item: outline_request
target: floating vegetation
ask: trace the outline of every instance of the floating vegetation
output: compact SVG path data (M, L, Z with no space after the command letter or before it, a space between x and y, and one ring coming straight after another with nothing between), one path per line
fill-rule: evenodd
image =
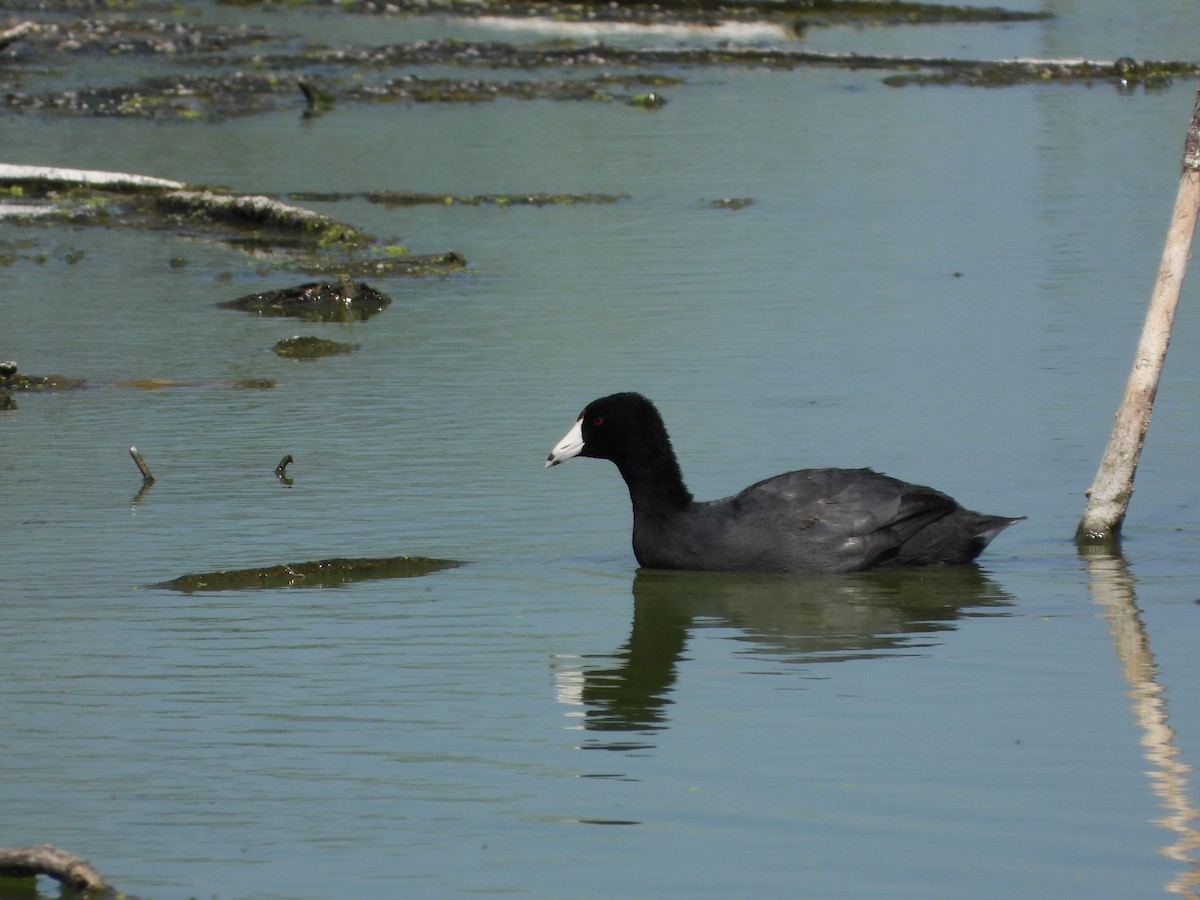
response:
M219 303L219 307L270 316L291 316L313 321L328 321L346 322L363 321L387 308L392 302L391 298L362 282L343 279L336 282L314 282L286 288L249 294L232 300Z
M620 90L640 80L639 76L557 79L553 80L528 78L506 81L487 79L423 79L413 74L370 84L350 86L340 95L353 102L470 103L490 102L500 99L608 102L631 102L632 96ZM658 78L646 76L657 83Z
M888 0L748 0L739 3L726 0L628 0L622 3L600 2L555 2L551 0L390 0L384 4L373 0L338 0L336 6L343 12L392 15L445 13L467 17L547 18L565 22L617 22L638 24L685 23L705 25L725 21L761 21L796 20L798 27L839 25L880 26L955 23L1020 22L1051 18L1051 13ZM261 0L219 0L226 6L259 6ZM290 0L291 5L328 6L327 0Z
M232 72L218 75L183 74L169 77L149 77L132 84L101 86L85 86L63 90L28 93L12 91L5 96L4 103L13 110L23 112L37 111L61 114L177 121L218 121L270 112L281 107L280 97L300 97L295 80L289 77Z
M274 379L262 378L233 379L220 381L196 381L167 378L145 378L121 381L116 383L117 387L139 390L153 391L182 388L225 387L250 390L271 390L279 385Z
M57 374L45 376L37 376L14 373L8 376L0 375L0 390L26 392L77 390L86 386L86 379L76 378L70 378Z
M1053 12L1010 10L997 7L978 7L929 3L904 2L900 0L782 0L782 8L801 15L807 25L826 25L865 24L880 25L1012 23L1050 19L1054 17ZM771 3L749 4L764 13L779 8ZM674 0L682 4L716 2L716 0Z
M1005 61L925 60L851 54L825 54L731 45L633 49L598 43L580 45L568 39L527 45L443 38L390 45L299 45L293 37L266 28L152 20L91 18L16 27L6 52L6 72L13 72L0 101L0 112L115 117L182 122L209 122L286 110L312 116L345 103L481 103L503 99L618 103L655 111L668 101L661 88L682 82L678 75L652 71L652 67L760 66L773 68L822 67L893 70L889 84L957 84L991 86L1046 81L1112 79L1118 86L1163 84L1173 76L1195 74L1192 63L1137 63L1136 70L1123 76L1112 63L1046 65L1029 69ZM289 0L289 5L318 7L328 14L454 15L557 23L714 26L729 22L760 23L795 34L811 27L1031 22L1052 17L1048 12L887 0L632 0L623 3L523 2L516 0L394 0L388 3L321 0ZM116 85L91 62L124 55L155 60L155 74ZM408 70L415 66L505 69L521 73L515 78L423 78ZM528 73L546 68L571 75L554 78L531 77ZM363 78L367 69L395 77ZM619 67L626 72L581 73ZM173 65L182 71L162 74Z
M710 205L714 208L734 210L740 210L753 204L753 198L724 198L711 201Z
M262 244L324 247L335 244L355 245L369 243L370 239L348 225L312 210L288 205L268 197L189 189L177 182L123 173L0 164L0 212L27 224L61 223L159 231L169 228L183 234L244 239L250 237ZM64 261L75 262L79 255L64 255Z
M73 265L84 259L87 253L83 250L74 248L58 247L48 249L35 239L24 239L17 241L0 241L0 267L6 267L21 262L31 262L41 265L54 261ZM12 207L0 201L0 213L8 212ZM31 210L32 215L40 215L42 210Z
M424 79L412 74L365 84L355 80L343 85L330 85L319 93L320 103L314 103L315 95L308 81L291 76L257 75L238 72L221 75L187 75L147 78L131 84L29 93L10 91L1 103L16 111L185 122L194 121L213 122L301 107L311 114L341 103L483 103L502 99L637 103L635 97L659 95L630 95L629 89L645 83L661 84L662 76L648 75L597 76L593 78L547 79L524 78L507 81L488 79ZM274 69L287 70L293 63L292 58L282 56L263 61Z
M407 249L397 253L394 246L369 247L365 252L351 252L334 256L296 255L276 261L277 268L320 277L388 277L401 276L418 278L434 276L443 277L466 266L466 259L454 251L429 254L410 254Z
M1200 62L1139 62L1127 57L1112 61L1070 60L1022 60L987 62L944 59L911 61L911 67L926 70L908 74L898 74L882 79L886 85L897 87L912 85L960 85L980 87L1004 87L1022 84L1060 82L1087 82L1104 81L1124 90L1140 85L1149 90L1168 86L1175 77L1193 77L1200 74Z
M514 206L542 206L588 204L610 204L630 199L629 194L550 194L546 193L465 195L403 191L382 191L354 194L293 194L294 199L306 201L337 201L360 198L368 202L398 208L428 205L465 205L474 206L493 205L501 207Z
M99 18L59 21L43 19L21 34L22 44L36 58L52 52L72 57L94 56L105 59L121 56L141 56L176 59L199 55L229 53L244 47L257 47L266 42L279 39L279 35L266 29L240 25L232 26L123 16L115 19ZM133 7L131 3L41 3L41 9L49 6L70 7L77 13L93 8ZM4 4L9 9L29 4Z
M0 411L14 411L18 407L13 392L30 392L71 390L85 387L84 379L71 379L60 375L34 376L19 374L17 362L10 360L0 361Z
M412 276L444 275L463 268L467 261L455 251L413 255L406 247L382 243L324 214L263 196L190 189L178 182L126 173L0 164L0 214L25 225L71 225L161 231L220 240L277 268L323 277ZM34 239L0 244L0 266L23 260L44 262L52 258ZM57 250L52 257L73 264L83 257L82 251ZM172 258L171 268L185 268L185 260Z
M636 95L627 100L628 105L649 110L656 110L665 106L667 101L662 95L652 92Z
M358 345L333 341L313 336L296 336L276 342L272 351L281 358L301 360L313 360L327 356L351 353L358 348Z
M460 561L422 557L397 556L382 558L336 558L293 564L281 564L268 567L183 575L177 578L150 586L186 592L303 587L335 587L368 579L419 577L463 565Z

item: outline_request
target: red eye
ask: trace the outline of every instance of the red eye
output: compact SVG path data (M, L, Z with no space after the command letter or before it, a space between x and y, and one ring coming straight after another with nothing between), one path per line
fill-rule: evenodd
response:
M603 417L598 416L593 419L593 426L602 426L605 421Z

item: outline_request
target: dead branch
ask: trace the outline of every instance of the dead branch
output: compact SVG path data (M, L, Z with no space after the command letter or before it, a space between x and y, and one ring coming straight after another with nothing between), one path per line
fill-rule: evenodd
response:
M151 189L179 190L187 187L183 183L154 177L128 173L0 163L0 184L17 184L45 188L59 186L63 187L84 186L114 190Z
M1088 499L1076 536L1078 542L1112 542L1118 538L1134 488L1134 478L1145 439L1166 354L1200 207L1200 94L1199 90L1185 143L1179 189L1158 272L1134 361L1110 439L1103 456L1095 480L1086 493Z
M16 848L0 848L0 875L15 877L33 877L37 875L48 875L78 891L90 890L104 891L110 888L95 869L87 862L74 855L48 844L32 846Z
M310 209L285 204L261 195L222 194L206 190L196 190L183 183L166 179L129 173L9 164L0 163L0 185L14 185L43 190L57 188L84 187L106 191L150 194L161 211L244 227L248 226L293 234L304 234L325 242L353 242L362 237L356 229Z
M0 49L3 49L33 31L37 29L37 25L30 21L26 21L0 32Z
M251 224L276 230L313 233L329 240L348 241L355 240L359 235L352 227L338 223L326 215L305 208L288 205L261 195L223 195L206 191L176 190L161 196L158 201L159 207L167 211L185 214L201 214L210 219L238 224Z
M145 482L152 483L154 478L140 453L135 446L130 446L129 452L141 474Z

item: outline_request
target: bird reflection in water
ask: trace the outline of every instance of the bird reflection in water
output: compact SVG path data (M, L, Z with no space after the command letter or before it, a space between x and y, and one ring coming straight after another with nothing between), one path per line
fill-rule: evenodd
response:
M626 751L651 748L650 735L669 726L671 695L690 634L695 628L716 627L736 629L736 639L753 645L754 652L802 665L917 653L938 643L938 635L954 628L956 620L972 616L1002 614L1012 600L975 565L940 568L879 570L851 574L801 577L775 574L688 572L640 569L633 582L634 610L630 637L622 648L602 663L594 657L559 657L553 666L558 700L574 707L571 713L587 732L607 733L584 744L588 748Z

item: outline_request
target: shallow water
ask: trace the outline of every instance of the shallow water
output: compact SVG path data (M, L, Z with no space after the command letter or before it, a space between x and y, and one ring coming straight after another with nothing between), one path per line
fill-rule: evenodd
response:
M141 897L297 898L511 894L523 896L1128 897L1197 892L1193 772L1199 747L1200 487L1195 471L1200 376L1194 278L1186 288L1128 523L1124 568L1080 559L1071 538L1119 397L1158 262L1195 85L1122 93L1105 84L991 90L884 88L878 72L687 70L659 112L583 102L340 108L308 121L290 113L204 126L21 117L0 131L0 157L15 162L126 170L256 192L628 193L617 205L386 208L348 200L322 209L420 252L460 251L470 271L442 280L371 279L396 302L367 323L315 325L218 310L218 301L303 280L259 269L229 248L167 236L62 230L53 239L85 257L8 266L0 296L0 353L29 371L87 377L93 390L18 398L18 411L0 414L4 629L0 630L0 844L54 843L90 858L119 889ZM805 465L869 465L946 490L971 507L1030 518L1000 537L975 570L789 579L638 572L628 545L629 499L611 466L584 460L544 472L545 455L587 401L616 389L639 389L659 401L695 494L721 496L770 473ZM1166 0L1139 5L1054 3L1056 22L969 30L972 55L1187 57L1195 15ZM459 570L331 588L181 594L147 587L180 574L349 555L461 558ZM810 47L927 54L960 53L964 28L813 33ZM278 360L269 347L296 332L361 344L359 352L307 364ZM143 377L188 380L196 386L144 392L117 383ZM158 480L142 496L129 445L141 449ZM274 391L232 390L225 379L275 377ZM327 17L277 14L270 23L323 28ZM403 20L381 20L377 40L403 40ZM287 487L271 471L284 453L295 457ZM713 207L719 198L753 198L740 210Z

